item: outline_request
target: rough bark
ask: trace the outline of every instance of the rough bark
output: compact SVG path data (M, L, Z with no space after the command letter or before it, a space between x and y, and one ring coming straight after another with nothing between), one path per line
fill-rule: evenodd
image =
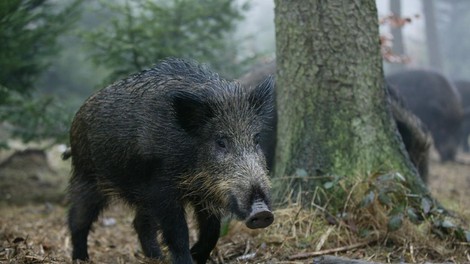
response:
M295 175L296 171L306 171L310 176L333 175L352 178L359 176L364 177L378 171L399 171L407 178L410 188L422 193L427 191L406 155L387 106L381 58L379 47L379 36L376 5L374 0L349 1L335 0L298 1L276 0L275 14L277 61L276 85L277 93L278 117L275 177Z

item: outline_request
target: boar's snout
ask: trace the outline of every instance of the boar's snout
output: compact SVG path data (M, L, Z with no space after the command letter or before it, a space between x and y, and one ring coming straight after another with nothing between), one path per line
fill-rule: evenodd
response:
M270 225L271 225L274 220L274 216L272 213L269 209L265 202L261 201L255 201L252 205L251 211L248 217L245 221L246 226L251 229L264 228Z

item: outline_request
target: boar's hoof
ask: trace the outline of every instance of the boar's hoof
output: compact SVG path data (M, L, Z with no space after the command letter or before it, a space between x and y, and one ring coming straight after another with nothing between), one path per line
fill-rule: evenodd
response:
M251 229L264 228L270 225L271 225L274 220L274 216L267 206L264 202L256 201L258 202L253 203L252 208L252 210L249 216L246 220L245 223L247 227Z

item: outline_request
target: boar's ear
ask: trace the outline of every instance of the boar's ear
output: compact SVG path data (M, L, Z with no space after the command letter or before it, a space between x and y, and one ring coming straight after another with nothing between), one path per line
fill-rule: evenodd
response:
M267 115L270 116L274 108L274 77L270 75L270 76L261 83L254 88L250 93L248 99L250 103L254 108L257 114L261 116Z
M213 112L211 108L207 99L200 95L195 94L191 92L185 91L178 91L171 94L173 108L175 111L178 124L186 131L193 134L197 132L207 121L209 119L213 116Z

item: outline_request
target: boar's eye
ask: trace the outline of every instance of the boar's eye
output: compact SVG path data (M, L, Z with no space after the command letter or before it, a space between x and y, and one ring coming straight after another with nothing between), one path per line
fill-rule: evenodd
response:
M261 138L260 133L258 133L254 135L254 140L253 138L254 142L255 145L259 145L260 141Z
M226 149L227 147L227 139L223 137L218 138L216 139L216 143L217 147L221 148L222 149Z

